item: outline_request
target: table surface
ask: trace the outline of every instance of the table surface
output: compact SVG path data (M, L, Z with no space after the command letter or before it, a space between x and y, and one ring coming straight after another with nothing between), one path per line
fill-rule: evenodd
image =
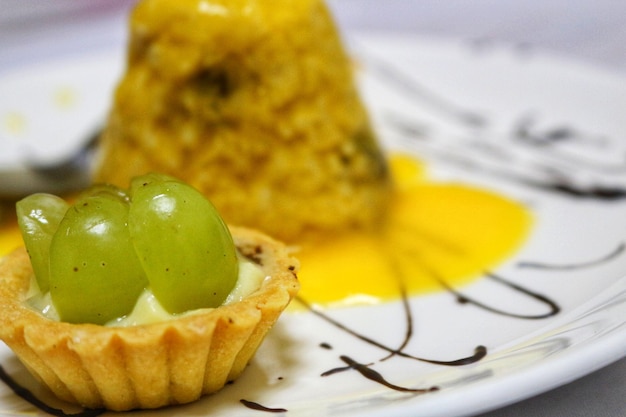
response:
M408 32L425 35L506 42L540 48L547 51L583 60L626 73L626 2L618 0L499 0L449 1L427 0L328 0L340 25L346 31L356 30L360 31L377 30ZM65 31L53 31L60 41L73 47L89 39L90 46L125 42L125 16L133 0L94 0L80 2L84 7L76 7L78 0L54 0L58 11L54 19L31 18L40 8L41 17L50 12L49 2L34 0L0 0L3 13L0 18L0 71L29 59L17 45L23 41L37 42L53 30L53 25L63 24ZM626 357L583 378L535 397L483 414L477 417L622 417L626 416ZM76 36L77 31L85 31L89 36ZM30 16L30 24L23 23L25 16Z

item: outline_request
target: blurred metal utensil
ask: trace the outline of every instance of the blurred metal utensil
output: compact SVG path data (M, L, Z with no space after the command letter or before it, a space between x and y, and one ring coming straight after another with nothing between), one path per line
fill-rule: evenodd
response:
M16 167L0 168L0 199L17 199L33 193L42 192L58 194L79 190L89 185L91 181L91 164L101 131L100 128L84 141L82 145L70 156L52 163L41 164L36 161L28 162Z

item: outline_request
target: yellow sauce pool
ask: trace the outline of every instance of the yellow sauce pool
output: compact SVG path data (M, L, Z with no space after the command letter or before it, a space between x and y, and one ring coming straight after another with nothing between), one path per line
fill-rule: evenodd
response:
M0 257L12 251L18 247L23 245L21 234L16 224L14 209L7 207L0 208L0 250Z
M449 285L457 287L471 282L509 257L524 241L533 222L528 209L519 203L491 192L456 183L437 183L428 180L419 162L407 156L394 156L391 161L396 189L386 224L377 232L363 232L335 237L317 247L305 248L298 254L302 266L299 275L302 286L300 296L307 301L325 305L345 305L380 302L399 298L402 287L410 295L441 290L443 286L434 278L443 279Z

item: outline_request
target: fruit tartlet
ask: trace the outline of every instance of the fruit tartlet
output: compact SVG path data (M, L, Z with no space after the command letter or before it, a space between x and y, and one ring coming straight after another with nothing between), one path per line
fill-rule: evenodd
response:
M87 407L115 410L146 409L191 402L206 394L215 392L240 375L266 335L299 288L296 273L299 265L286 246L256 231L235 227L227 228L206 199L188 185L168 177L151 175L138 178L128 192L110 186L93 188L71 205L47 195L34 195L18 203L18 216L28 251L23 247L0 260L0 337L34 376L61 399ZM210 259L208 268L203 270L189 269L204 266L206 258ZM217 264L223 271L215 271L209 264ZM120 254L120 262L113 257Z
M178 176L208 196L228 223L256 228L284 241L299 243L306 236L375 224L385 209L390 188L387 164L372 129L366 108L360 99L353 71L355 67L343 48L339 33L323 0L141 0L133 11L129 23L130 37L126 70L117 88L108 120L101 139L101 150L95 176L97 181L125 185L130 177L152 170Z

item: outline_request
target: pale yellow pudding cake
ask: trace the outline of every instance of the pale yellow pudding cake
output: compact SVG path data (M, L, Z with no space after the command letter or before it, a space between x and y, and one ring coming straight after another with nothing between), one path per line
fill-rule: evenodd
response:
M324 2L319 0L142 0L130 18L130 40L125 74L119 84L101 142L101 152L95 175L96 181L125 185L130 177L152 171L175 175L202 191L215 205L227 222L260 229L281 240L295 241L314 231L333 231L376 223L388 200L389 182L386 162L372 132L367 113L356 88L352 64L344 49L338 32Z

